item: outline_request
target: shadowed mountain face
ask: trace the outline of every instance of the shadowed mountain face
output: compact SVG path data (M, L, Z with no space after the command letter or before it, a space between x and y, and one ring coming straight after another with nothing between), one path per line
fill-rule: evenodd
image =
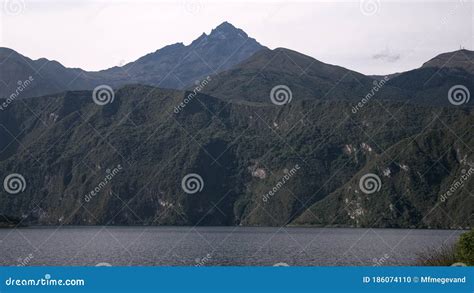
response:
M474 116L470 108L413 106L397 103L370 103L354 115L351 110L352 104L342 101L294 101L284 106L269 104L243 105L200 94L190 97L190 93L140 86L128 86L117 91L113 103L100 107L91 100L92 92L82 91L24 100L25 104L13 103L0 116L0 174L19 173L25 178L25 190L18 194L9 194L2 189L0 199L0 214L23 219L28 223L51 224L254 225L269 225L300 224L387 227L433 227L446 228L472 225L472 179L446 199L442 198L453 183L474 166L472 125ZM359 186L360 177L371 172L380 177L380 188L375 193L365 194ZM183 178L193 172L203 179L195 194L188 194L183 186ZM430 211L437 204L443 204L442 210ZM444 215L443 209L451 214L448 220ZM182 102L185 106L176 111Z
M209 35L204 34L187 46L180 43L168 46L140 58L121 67L115 67L97 72L89 72L79 69L63 67L59 62L44 59L32 60L10 49L0 47L0 98L8 98L13 94L20 97L32 97L61 92L68 90L82 90L91 89L102 84L118 87L128 84L142 84L153 85L168 88L182 88L206 77L227 69L244 60L263 48L255 39L251 38L243 31L226 22L213 29ZM32 80L24 85L31 75Z
M459 85L466 87L470 93L474 88L474 51L463 50L465 49L439 55L425 63L420 68L399 74L391 79L388 83L389 86L398 88L404 92L409 101L430 105L453 105L450 101L454 99L455 103L463 101L463 106L473 106L474 102L470 101L468 93L457 98L452 95L449 98L450 89Z
M204 90L205 92L215 96L227 99L271 103L270 94L273 87L280 85L285 85L289 87L293 98L299 100L307 99L330 100L359 100L367 94L374 85L374 79L342 67L323 63L315 59L292 50L280 48L273 50L266 49L260 51L248 59L229 70L216 75Z
M75 90L92 88L102 82L97 77L90 75L81 69L67 68L55 61L51 61L44 58L36 60L32 60L8 48L0 48L0 98L7 98L13 95L17 98L39 96L50 93L55 93L67 90Z
M249 37L243 30L238 29L229 23L225 22L213 30L209 35L203 34L197 39L193 41L190 45L186 46L181 43L174 44L147 55L131 63L119 68L112 68L101 72L102 74L111 75L115 84L136 83L154 85L166 88L183 88L206 76L215 74L221 71L228 69L251 56L256 52L264 48L254 39Z

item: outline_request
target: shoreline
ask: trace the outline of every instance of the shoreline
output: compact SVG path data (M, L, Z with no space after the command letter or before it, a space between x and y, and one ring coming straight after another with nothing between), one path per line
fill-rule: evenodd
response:
M0 229L32 229L65 228L100 228L104 227L111 228L243 228L241 229L250 228L261 228L265 229L276 228L283 228L280 226L208 226L203 226L181 225L177 226L171 225L22 225L17 227L15 226L10 227L0 226ZM447 231L468 231L472 228L452 228L454 229L446 228L421 228L389 227L362 227L340 226L339 225L333 226L305 225L290 225L288 226L284 226L285 229L342 229L365 230L369 229L380 230L417 230L419 231L424 230L431 231L435 230L440 231L440 230Z

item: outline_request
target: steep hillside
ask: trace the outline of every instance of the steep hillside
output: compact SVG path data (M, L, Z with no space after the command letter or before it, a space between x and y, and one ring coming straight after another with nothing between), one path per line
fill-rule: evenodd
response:
M428 206L421 208L422 204L435 202L450 179L456 177L461 167L471 162L473 112L468 108L419 107L400 103L369 103L353 115L351 103L340 101L295 101L285 106L231 103L210 96L141 86L129 86L116 91L113 103L100 107L92 101L92 92L84 91L27 99L22 103L12 103L0 116L0 171L3 179L16 172L25 178L25 189L17 194L11 194L2 189L0 195L0 214L15 218L23 218L25 222L45 224L137 224L202 225L280 225L293 222L300 224L333 224L331 217L340 206L332 202L365 171L373 171L377 163L382 168L391 167L387 159L394 159L393 165L407 166L410 177L401 177L405 171L392 170L391 176L383 179L385 195L373 198L370 204L377 208L356 222L348 216L339 221L339 225L449 227L452 223L440 217L422 219L429 214ZM186 193L182 185L183 178L190 173L200 174L203 182L201 190L193 194ZM453 201L446 201L446 210L469 222L465 215L469 208ZM390 203L397 204L398 212L379 222L370 222L374 217L385 215L383 208ZM310 207L321 221L317 222L305 212ZM408 223L406 214L415 214ZM416 144L408 143L416 137Z
M474 91L474 51L460 50L455 52L445 53L437 56L424 64L420 68L399 74L390 80L387 84L391 87L395 87L401 89L411 101L421 104L434 105L443 105L452 106L453 103L465 106L473 106L474 104L470 98L470 93ZM468 89L466 93L465 89L460 97L450 94L450 89L460 85Z
M396 144L376 159L367 163L351 180L321 201L316 203L296 220L293 224L318 225L345 225L349 223L356 227L413 227L450 228L454 229L472 227L474 220L474 198L471 193L473 189L474 159L472 148L474 141L472 130L473 121L472 116L468 119L437 129L426 130L416 136L405 139ZM376 178L372 181L376 187L369 184L369 177ZM369 192L363 189L363 185L369 188ZM368 177L363 177L367 174L373 174Z
M374 86L373 79L356 72L337 66L323 63L315 59L292 50L281 48L273 50L262 50L240 64L229 70L212 77L210 84L203 90L207 93L226 99L271 103L270 93L273 88L279 85L285 85L291 90L292 98L297 100L310 99L333 100L359 100L367 94Z

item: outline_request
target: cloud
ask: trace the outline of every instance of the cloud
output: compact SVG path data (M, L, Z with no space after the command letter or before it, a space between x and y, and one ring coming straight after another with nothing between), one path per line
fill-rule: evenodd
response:
M389 49L387 49L380 51L380 52L373 55L372 58L372 59L385 61L386 62L390 62L392 63L398 61L401 57L401 55L400 54L391 52Z

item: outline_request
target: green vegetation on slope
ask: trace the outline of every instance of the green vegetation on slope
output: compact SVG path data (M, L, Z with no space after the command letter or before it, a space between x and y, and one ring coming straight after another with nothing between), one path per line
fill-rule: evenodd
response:
M439 108L373 101L353 115L351 103L340 101L294 101L286 106L234 103L199 94L176 112L176 108L190 93L140 86L129 86L116 91L114 103L103 106L94 105L90 92L69 92L65 94L28 99L11 105L0 115L0 171L3 176L13 173L23 174L27 183L25 191L14 196L2 190L0 198L0 214L23 218L28 223L55 224L250 225L332 225L386 227L434 227L447 228L472 225L472 197L466 196L471 180L442 202L441 197L457 177L472 164L472 109L452 107ZM367 196L355 192L361 175L367 172L377 173L382 179L381 192ZM182 177L190 173L197 173L204 179L203 191L191 195L184 192L181 186ZM119 165L122 169L104 184L104 178ZM296 165L300 167L291 177L282 181ZM390 176L381 175L386 168L390 169ZM438 203L442 209L430 211ZM274 194L262 199L276 188Z

